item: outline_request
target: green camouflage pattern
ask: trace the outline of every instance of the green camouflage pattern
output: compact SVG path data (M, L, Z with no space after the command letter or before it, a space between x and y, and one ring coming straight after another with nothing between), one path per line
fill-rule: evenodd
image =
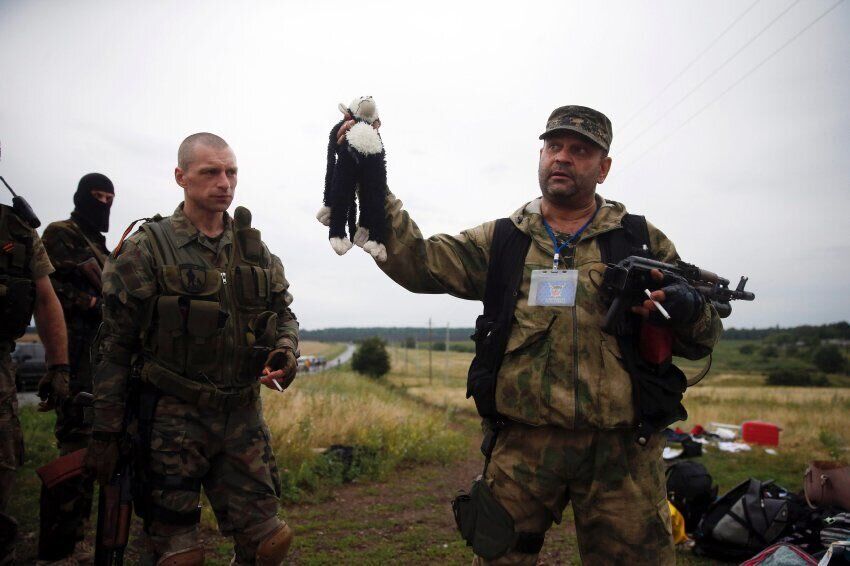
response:
M42 241L55 270L49 277L62 307L67 330L71 396L56 407L55 433L60 456L88 446L91 435L91 422L86 419L82 408L74 405L72 400L78 392L92 392L92 369L90 351L101 321L101 292L80 272L78 265L93 258L101 268L109 252L103 235L87 225L73 213L70 219L50 223L43 232ZM52 493L42 492L41 513L39 540L51 540L51 546L72 548L74 541L84 540L92 507L94 483L93 478L76 478L55 487Z
M582 106L571 105L557 108L549 116L544 133L539 136L541 140L556 132L571 131L576 132L587 137L607 151L609 150L613 137L612 125L608 117L596 110Z
M666 497L666 483L661 456L664 444L663 435L654 435L647 446L641 447L635 442L633 432L626 430L573 431L568 434L556 426L532 427L512 422L500 432L485 477L495 497L513 518L516 532L545 533L554 523L561 523L566 504L570 501L574 508L575 524L582 564L591 565L631 564L636 565L673 565L675 561L670 514ZM512 552L494 561L486 561L477 556L473 564L512 565L535 565L538 556Z
M78 269L78 265L92 258L103 268L103 261L109 254L103 235L87 226L73 216L69 219L48 224L43 233L42 241L55 271L50 276L53 287L62 306L67 329L70 372L71 400L79 391L91 392L92 384L90 350L101 321L101 308L102 302L100 292ZM82 412L71 406L70 399L68 403L57 407L56 433L61 453L68 453L86 446L90 432L90 424L83 423ZM96 301L92 307L92 298Z
M13 488L16 469L23 464L23 436L18 414L18 404L16 392L14 367L10 355L9 349L0 345L0 514L4 513L8 505Z
M156 274L154 254L148 236L142 231L138 231L124 242L119 255L113 254L107 261L103 274L104 298L102 337L99 351L100 361L94 376L94 403L95 415L94 430L109 432L121 431L128 377L133 356L143 350L144 322L157 297L162 293ZM220 237L212 239L199 232L182 212L182 203L169 218L181 246L189 249L205 262L223 271L227 270L233 250L233 222L229 215L225 216L225 230ZM298 322L290 307L292 298L281 261L262 244L263 263L270 266L270 309L278 314L275 347L298 349Z
M177 478L191 478L200 481L214 511L222 535L235 537L236 553L241 563L252 564L257 544L280 524L277 518L278 500L280 493L279 475L270 441L270 432L262 417L262 405L259 398L254 404L226 413L196 407L171 396L160 397L153 422L149 467L152 472L161 476ZM154 519L149 528L150 539L159 555L199 544L197 525L188 526L170 524ZM151 493L153 504L175 513L191 513L199 505L200 493L187 490L154 488Z
M43 244L36 231L16 214L12 207L0 204L0 276L27 281L35 281L53 273L53 267L47 255ZM32 313L23 309L19 316L13 316L17 321L0 320L0 347L12 348L15 339L23 335L29 319ZM0 292L7 300L14 301L11 295L6 294L8 289L4 283L0 288Z
M263 418L260 399L227 412L189 403L170 395L162 394L156 407L151 427L151 446L148 468L155 474L176 480L187 478L200 480L216 514L221 532L234 538L237 563L253 564L257 544L281 525L278 514L279 477L271 447L269 431ZM162 293L151 242L146 232L140 230L124 242L119 254L110 256L104 271L104 306L98 365L94 377L95 431L113 432L121 431L131 363L144 348L145 317ZM179 244L204 262L226 272L234 252L234 221L225 214L225 230L219 238L209 238L197 230L185 215L181 204L166 221L171 223ZM292 301L281 261L263 244L260 251L264 265L270 265L270 307L277 315L275 346L298 349L298 322L289 307ZM198 525L179 525L152 517L148 537L158 555L190 548L198 544ZM164 509L180 513L192 511L197 507L200 493L190 490L164 487L160 484L151 490L152 502Z
M591 280L600 281L604 269L596 236L619 227L626 211L623 205L596 195L600 211L565 258L568 267L579 271L576 307L529 307L528 300L531 270L551 269L554 247L542 223L539 199L527 203L510 216L517 228L531 237L532 241L526 260L511 331L497 382L497 410L509 419L531 425L551 425L567 429L606 429L632 427L635 419L630 378L624 367L617 341L601 331L606 308ZM454 235L439 234L425 239L398 199L390 194L387 203L389 233L386 245L389 259L378 266L390 277L408 290L419 293L444 293L470 300L483 300L490 249L495 220ZM693 325L675 329L674 354L692 359L704 357L715 344L722 330L720 320L713 307L706 305L703 313ZM649 223L650 245L657 260L669 262L679 258L671 241L658 229Z

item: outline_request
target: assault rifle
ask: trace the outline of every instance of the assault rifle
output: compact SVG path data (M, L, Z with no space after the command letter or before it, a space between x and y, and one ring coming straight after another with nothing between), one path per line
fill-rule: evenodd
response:
M98 515L95 542L95 566L123 566L124 551L128 543L132 514L133 502L130 459L124 454L121 459L116 472L108 484L99 487L98 502ZM75 403L83 398L81 403L90 408L94 400L91 393L79 393L75 399Z
M77 264L77 269L79 272L93 288L97 291L98 295L102 294L102 270L96 259L93 256L82 262Z
M131 477L131 468L129 460L125 458L126 462L120 463L117 471L108 485L100 486L98 501L98 516L95 551L95 566L121 566L123 562L125 549L128 543L130 527L132 519L133 499Z
M671 264L661 262L637 256L630 256L615 265L609 265L603 275L602 288L604 292L613 298L603 325L603 331L613 335L619 335L628 331L623 327L627 324L626 315L632 306L639 305L646 299L645 289L658 289L658 283L651 278L651 270L658 269L664 276L673 276L683 279L705 297L715 308L722 319L728 317L732 310L730 301L735 300L753 301L756 295L744 289L749 278L742 276L735 290L730 288L730 281L711 272L681 261Z

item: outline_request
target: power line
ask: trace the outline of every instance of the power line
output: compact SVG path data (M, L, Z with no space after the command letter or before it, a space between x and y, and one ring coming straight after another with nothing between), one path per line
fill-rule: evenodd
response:
M623 174L646 155L671 137L742 82L757 70L798 38L842 3L845 0L839 0L805 26L762 60L751 68L727 88L693 114L667 135L655 143L630 162L620 171L618 175Z
M697 90L712 78L762 35L789 11L802 0L795 0L775 17L764 27L750 39L737 49L733 54L706 76L703 80L690 90L673 105L664 112L654 121L651 124L630 140L626 144L623 148L618 149L618 153L624 152L639 139L677 108Z
M629 124L662 95L683 75L716 44L739 22L762 0L755 0L752 4L737 16L717 37L694 58L647 102L639 109L628 118L625 121L619 128L622 131L627 128Z

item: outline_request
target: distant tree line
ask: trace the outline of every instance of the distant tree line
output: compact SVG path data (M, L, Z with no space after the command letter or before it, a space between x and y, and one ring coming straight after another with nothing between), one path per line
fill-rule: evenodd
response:
M766 328L730 328L723 331L723 340L760 340L769 339L768 341L777 345L793 344L799 342L809 345L815 345L825 340L850 340L850 323L845 321L818 326L808 325L785 328L778 327ZM387 342L402 342L409 340L416 342L429 341L428 327L341 327L316 330L301 330L301 339L329 342L359 342L370 337L377 336ZM474 329L470 328L450 328L449 342L467 342ZM432 329L431 342L444 344L445 339L445 328L436 326Z
M724 330L722 338L728 340L762 340L767 339L776 344L789 344L800 342L809 345L813 345L825 340L850 340L850 323L843 321L835 323L816 326L812 325L807 325L785 328L777 327L757 329L756 328L748 329L731 328Z
M428 327L343 327L314 330L300 330L300 339L328 342L360 342L371 337L378 337L387 342L403 342L411 338L414 342L429 341ZM451 328L449 334L449 341L467 341L474 330L473 328ZM434 326L432 330L431 341L444 343L446 334L446 328Z

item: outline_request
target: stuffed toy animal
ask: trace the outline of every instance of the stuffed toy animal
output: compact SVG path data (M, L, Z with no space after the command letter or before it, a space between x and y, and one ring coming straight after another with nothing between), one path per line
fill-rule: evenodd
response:
M385 204L387 181L385 151L379 133L373 126L378 117L377 107L371 96L356 98L348 107L340 103L339 108L345 117L331 129L329 137L323 206L315 216L321 223L329 227L329 238L331 246L338 255L343 255L354 245L360 246L378 261L383 262L387 256L384 240L386 229ZM345 133L345 142L337 145L337 136L340 128L347 119L357 122ZM359 223L355 223L358 199L360 204ZM345 236L347 223L350 239Z

